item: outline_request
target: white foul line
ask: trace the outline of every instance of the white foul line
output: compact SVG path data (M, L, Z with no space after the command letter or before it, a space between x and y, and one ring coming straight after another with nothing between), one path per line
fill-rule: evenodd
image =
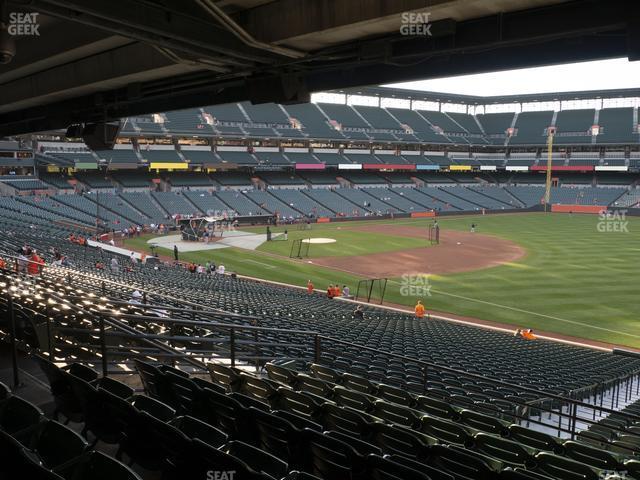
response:
M463 299L469 301L481 303L501 308L546 318L572 324L578 325L589 328L605 331L622 335L625 335L636 338L640 338L640 335L633 334L610 329L589 324L572 320L565 319L558 317L535 312L529 311L515 307L512 307L495 303L454 294L431 289L432 292Z

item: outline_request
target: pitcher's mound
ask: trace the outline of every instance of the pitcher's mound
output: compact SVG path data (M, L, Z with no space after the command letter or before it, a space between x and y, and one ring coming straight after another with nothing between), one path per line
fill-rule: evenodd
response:
M399 251L385 252L348 257L348 266L344 256L316 258L313 264L344 271L364 277L398 277L406 273L446 274L470 271L497 266L516 261L523 257L526 253L525 249L510 240L489 235L451 230L442 230L440 238L440 245L427 246L427 234L425 229L409 226L384 224L386 225L368 225L352 227L348 230L353 230L406 237L416 238L416 247Z

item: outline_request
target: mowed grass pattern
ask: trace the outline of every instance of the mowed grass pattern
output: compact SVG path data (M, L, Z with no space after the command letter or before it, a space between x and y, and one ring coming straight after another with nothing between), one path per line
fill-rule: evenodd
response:
M527 250L527 255L516 263L464 273L429 277L431 296L421 297L428 309L617 344L640 347L640 305L638 301L640 256L640 218L628 218L628 232L598 232L599 217L594 215L531 214L439 218L442 229L468 230L472 222L478 224L478 232L499 236L516 242ZM308 233L289 230L289 242L276 242L260 247L261 251L250 252L236 249L229 249L185 254L183 258L202 263L211 258L238 273L302 286L311 278L318 288L325 288L328 283L347 283L354 289L358 280L356 276L302 262L294 262L287 258L292 238L309 237ZM349 224L335 223L324 225L314 225L311 236L336 238L339 242L325 246L311 245L312 256L331 254L336 255L355 255L423 246L419 240L344 230ZM385 301L412 306L418 298L401 295L402 278L389 280ZM427 227L429 220L395 220L393 224L407 224ZM144 239L134 239L128 244L144 247ZM349 270L349 258L345 256L344 269ZM285 230L282 226L273 232Z

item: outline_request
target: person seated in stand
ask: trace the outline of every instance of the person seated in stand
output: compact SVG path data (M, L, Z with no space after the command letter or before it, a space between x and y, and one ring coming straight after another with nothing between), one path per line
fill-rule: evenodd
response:
M129 304L142 304L142 301L141 301L143 297L142 293L137 290L136 289L133 293L132 291L131 297L129 300Z
M353 315L354 319L359 320L364 320L364 313L363 309L361 305L358 305L354 311L353 310Z
M35 250L33 250L29 261L27 267L27 272L31 275L37 275L41 273L45 264L44 260L39 256Z
M346 298L349 298L350 296L350 290L348 286L344 285L343 284L342 291L342 296Z
M309 294L313 294L314 288L314 286L311 280L308 280L307 287L307 293Z
M334 296L334 286L331 284L330 284L327 289L327 298L332 299Z
M425 308L421 301L419 300L416 305L414 311L415 309L415 316L418 318L423 318L425 314L426 309Z
M340 297L341 295L341 289L338 283L336 283L334 287L333 294L334 297Z
M534 333L532 329L526 329L521 332L521 337L526 340L535 340L537 337Z
M6 269L7 266L6 261L2 258L0 258L0 269Z

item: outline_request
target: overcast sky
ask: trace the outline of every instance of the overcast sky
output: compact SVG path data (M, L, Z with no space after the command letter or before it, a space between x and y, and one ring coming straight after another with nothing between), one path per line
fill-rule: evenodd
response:
M630 62L625 58L609 60L578 63L555 66L522 69L483 74L467 75L437 79L385 85L391 87L450 93L487 96L500 95L557 92L630 88L640 88L640 61Z

